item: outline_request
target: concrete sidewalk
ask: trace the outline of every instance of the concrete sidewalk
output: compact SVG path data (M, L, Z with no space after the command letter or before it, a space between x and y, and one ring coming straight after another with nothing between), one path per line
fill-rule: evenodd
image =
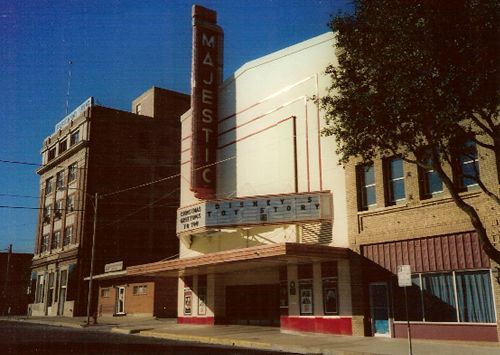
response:
M90 325L87 329L125 333L182 341L224 345L266 350L274 350L305 354L381 355L383 354L392 355L408 354L408 343L406 339L400 339L369 337L358 337L300 333L289 334L280 332L279 328L269 327L226 325L207 326L199 325L178 325L175 319L136 318L128 317L103 317L98 319L98 325ZM500 347L499 343L480 343L413 340L413 355L461 355L500 355ZM9 320L82 328L86 326L86 318L82 317L69 318L63 317L14 317Z

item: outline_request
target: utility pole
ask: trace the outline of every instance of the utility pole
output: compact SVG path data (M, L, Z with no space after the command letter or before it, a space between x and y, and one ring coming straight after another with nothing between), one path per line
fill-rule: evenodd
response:
M2 294L3 303L5 307L5 310L9 313L9 308L10 306L8 301L7 303L7 293L8 283L10 268L10 263L12 251L12 244L10 244L8 249L7 262L5 277ZM5 311L3 311L3 312L5 316Z
M96 230L97 224L97 220L98 202L99 196L96 192L94 197L94 201L93 230L92 238L91 253L90 268L89 283L88 291L87 308L87 326L90 325L90 315L92 296L93 271L94 267L95 249Z

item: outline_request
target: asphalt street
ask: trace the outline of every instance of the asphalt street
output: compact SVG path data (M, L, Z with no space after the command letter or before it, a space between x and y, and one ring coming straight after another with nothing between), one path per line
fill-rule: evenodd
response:
M69 328L17 322L0 321L0 354L132 354L220 354L235 355L258 354L275 354L274 352L205 345L151 338L140 336L111 333L108 328L97 329L93 328L85 329Z

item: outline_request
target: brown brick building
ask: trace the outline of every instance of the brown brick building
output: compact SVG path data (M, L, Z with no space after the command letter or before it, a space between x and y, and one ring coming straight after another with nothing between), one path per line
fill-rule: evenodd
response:
M33 254L23 253L1 252L0 257L0 315L22 315L26 314L28 304L32 301L31 297L27 292L30 285L30 267Z
M179 192L179 153L180 127L179 116L189 108L189 95L153 87L132 102L133 113L97 106L91 97L77 109L56 125L54 133L44 140L41 152L43 165L37 172L40 176L40 210L32 269L36 284L35 300L31 307L32 315L61 315L74 316L86 313L88 283L83 278L89 275L92 245L93 224L96 220L94 274L103 273L105 263L122 261L124 267L153 261L177 254L178 242L175 236L175 209L178 204ZM96 308L97 292L93 292L93 308Z
M400 337L407 337L404 295L403 288L398 287L397 270L398 265L410 265L412 286L407 289L412 336L419 338L459 339L497 341L499 329L497 321L499 317L500 287L498 280L498 266L486 256L468 216L457 207L441 181L433 171L424 171L396 157L375 160L372 164L350 164L346 169L349 231L351 247L362 256L353 270L353 285L358 285L357 291L353 291L353 311L359 315L360 322L354 322L360 327L364 326L366 334ZM456 176L455 181L463 186L462 197L477 210L495 247L500 248L500 217L498 204L484 193L474 181ZM463 170L476 166L481 179L490 190L498 192L499 176L494 155L478 146L476 156L459 159Z

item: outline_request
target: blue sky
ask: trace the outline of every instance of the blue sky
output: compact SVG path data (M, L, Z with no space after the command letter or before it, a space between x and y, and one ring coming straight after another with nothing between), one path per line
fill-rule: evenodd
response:
M70 112L89 96L95 97L98 104L128 111L132 100L151 86L157 86L186 93L190 91L191 41L191 7L194 2L185 0L142 1L114 0L2 0L0 6L0 133L0 251L4 251L11 242L15 252L33 252L38 206L39 180L35 171L41 159L39 152L43 139L53 132L55 124L65 116L67 100ZM216 10L218 14L218 23L224 28L224 78L231 74L246 62L328 31L327 23L331 14L352 9L349 0L198 0L197 4ZM68 81L69 61L71 61L71 82L68 96Z

